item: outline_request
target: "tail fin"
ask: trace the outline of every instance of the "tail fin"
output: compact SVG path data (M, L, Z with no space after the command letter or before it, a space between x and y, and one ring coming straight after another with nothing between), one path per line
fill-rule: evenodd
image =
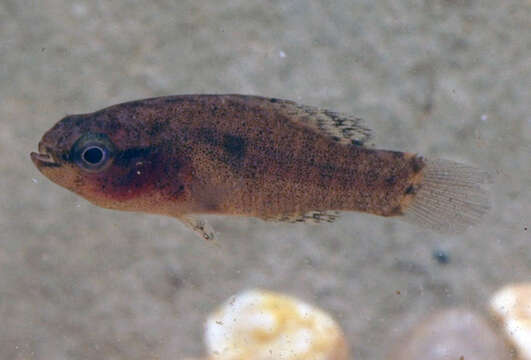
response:
M443 233L457 233L462 232L468 227L479 223L481 219L490 209L489 193L480 185L491 181L488 173L474 167L443 159L423 159L425 163L420 182L416 187L417 189L410 203L404 210L404 220L411 223Z

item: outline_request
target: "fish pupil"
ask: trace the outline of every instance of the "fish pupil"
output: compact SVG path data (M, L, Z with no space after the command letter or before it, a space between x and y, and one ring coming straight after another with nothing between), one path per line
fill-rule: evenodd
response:
M82 156L83 160L90 164L94 165L98 164L102 161L104 157L104 153L102 149L98 147L94 146L88 148L83 152Z

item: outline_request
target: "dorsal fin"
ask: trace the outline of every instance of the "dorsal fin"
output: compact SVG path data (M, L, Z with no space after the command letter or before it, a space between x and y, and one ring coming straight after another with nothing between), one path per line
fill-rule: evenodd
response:
M365 126L363 120L355 116L348 114L340 113L316 107L298 104L289 100L271 99L271 101L279 105L283 112L293 120L327 135L336 141L343 144L364 145L371 137L371 130Z

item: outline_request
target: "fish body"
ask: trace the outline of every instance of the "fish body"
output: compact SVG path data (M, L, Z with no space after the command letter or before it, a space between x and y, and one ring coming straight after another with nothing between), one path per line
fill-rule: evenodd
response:
M39 144L39 153L31 153L32 160L41 172L51 180L104 208L162 214L177 217L205 237L212 238L213 232L199 216L205 214L252 216L267 220L297 222L314 222L333 221L338 211L359 211L384 216L397 216L440 231L455 229L459 230L477 222L488 209L488 197L480 186L487 174L475 168L445 160L430 161L411 153L374 149L364 146L371 133L358 118L279 99L240 95L183 95L146 99L115 105L93 113L67 116L46 133Z

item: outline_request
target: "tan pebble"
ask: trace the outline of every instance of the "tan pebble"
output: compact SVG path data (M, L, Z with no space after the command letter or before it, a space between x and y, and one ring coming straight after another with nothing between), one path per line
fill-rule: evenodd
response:
M252 290L235 295L224 304L214 313L210 315L206 323L205 338L209 358L213 360L272 360L276 359L289 360L348 360L348 347L341 330L335 321L326 313L295 298L272 292L260 290Z
M510 350L505 346L504 342L491 328L487 322L480 315L465 309L449 309L437 313L428 317L409 334L403 341L398 344L393 352L388 356L388 360L455 360L459 359L470 360L510 360Z
M508 285L495 293L490 302L490 309L499 320L506 336L508 340L516 349L519 360L531 360L531 283L518 284Z

